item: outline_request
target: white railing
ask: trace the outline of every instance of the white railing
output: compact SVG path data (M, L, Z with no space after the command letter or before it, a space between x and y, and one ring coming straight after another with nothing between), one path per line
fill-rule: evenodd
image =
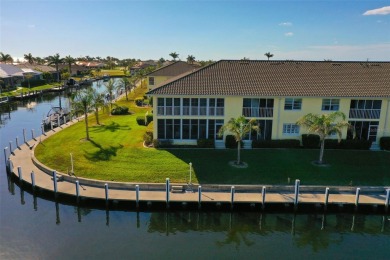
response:
M224 114L224 107L217 107L216 110L216 116L223 116Z
M349 116L349 118L368 119L379 119L381 110L379 109L350 109Z
M246 117L273 117L273 108L243 108L243 115Z

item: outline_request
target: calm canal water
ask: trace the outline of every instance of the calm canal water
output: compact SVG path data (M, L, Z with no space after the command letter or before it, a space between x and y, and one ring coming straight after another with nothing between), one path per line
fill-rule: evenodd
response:
M3 153L0 168L0 259L118 259L129 258L156 259L236 259L240 258L259 259L280 259L310 258L329 259L390 259L390 216L350 214L301 214L297 215L285 213L265 214L258 212L216 212L176 211L138 212L91 209L62 204L36 197L22 190L8 179L5 171ZM33 128L39 133L41 119L52 107L59 104L59 94L54 94L32 100L37 104L32 108L27 108L27 102L18 104L17 110L6 116L2 116L2 124L0 129L1 151L13 140L13 146L16 136L22 137L22 128L26 129L29 137ZM62 104L67 104L66 98L61 96Z

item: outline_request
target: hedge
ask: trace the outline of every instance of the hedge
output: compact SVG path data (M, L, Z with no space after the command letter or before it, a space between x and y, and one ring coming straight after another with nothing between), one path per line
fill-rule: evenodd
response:
M252 141L252 148L300 148L300 141L295 139L283 139L281 140L264 140Z
M137 119L136 120L139 126L140 125L145 126L146 125L145 122L145 116L139 116L135 118Z
M112 115L124 115L129 114L129 108L125 106L118 106L114 108L113 108L111 112Z
M237 148L237 142L234 136L232 135L227 135L225 139L225 147L227 148L234 149L232 148ZM241 140L241 147L243 146L243 142Z
M149 114L147 115L146 116L146 123L147 125L151 122L153 121L153 114Z
M319 135L309 134L303 134L302 137L302 146L305 148L318 148L320 145L320 139Z
M381 149L386 150L390 150L390 137L381 137L380 140L380 145Z
M214 148L214 140L212 139L198 139L197 142L197 147L200 148Z
M357 139L341 140L341 142L338 142L338 140L332 139L326 139L325 142L325 149L344 149L363 150L369 150L373 141L369 141L371 140Z

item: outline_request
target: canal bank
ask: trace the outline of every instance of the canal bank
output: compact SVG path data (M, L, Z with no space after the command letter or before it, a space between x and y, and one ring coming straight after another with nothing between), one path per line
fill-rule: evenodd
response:
M24 187L28 187L34 192L45 194L59 200L72 201L76 204L113 206L121 208L134 209L185 209L190 208L218 210L232 210L291 211L331 211L352 212L356 211L382 213L388 212L390 187L367 187L309 186L301 185L298 179L294 185L283 186L277 185L191 185L184 183L170 183L169 178L165 184L153 184L108 182L79 178L70 171L69 173L61 173L42 164L34 157L34 149L38 143L84 118L79 118L46 132L42 131L42 135L36 136L32 131L30 141L26 136L26 130L23 130L23 140L16 140L12 148L12 140L4 151L4 160L8 166L8 170Z

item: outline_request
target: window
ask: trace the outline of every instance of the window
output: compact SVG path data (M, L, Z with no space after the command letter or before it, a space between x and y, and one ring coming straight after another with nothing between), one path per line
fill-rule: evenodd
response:
M149 77L149 85L154 85L155 84L155 80L154 77Z
M338 111L339 109L339 104L340 100L338 99L323 99L322 102L322 111Z
M286 123L288 124L283 124L283 135L298 135L299 133L299 126L295 124L291 123Z
M298 98L286 98L285 101L285 107L284 105L285 110L301 110L302 104L302 99Z

